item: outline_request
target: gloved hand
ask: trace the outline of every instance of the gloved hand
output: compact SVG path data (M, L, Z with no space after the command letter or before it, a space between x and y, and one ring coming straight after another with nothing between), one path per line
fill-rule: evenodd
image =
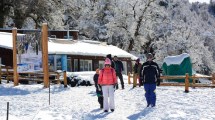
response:
M160 79L158 79L157 82L157 86L160 86Z
M102 89L100 85L98 85L98 91L101 91Z
M115 84L114 83L113 88L116 89L117 84Z
M113 85L114 91L117 89L117 84L115 84Z

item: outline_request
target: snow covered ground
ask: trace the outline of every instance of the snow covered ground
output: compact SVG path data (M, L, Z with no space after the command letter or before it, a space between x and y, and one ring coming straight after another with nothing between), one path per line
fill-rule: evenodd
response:
M190 88L190 93L184 93L184 87L165 87L163 86L157 87L157 104L155 108L146 108L146 104L143 87L137 87L132 90L132 85L127 84L127 78L128 77L124 76L125 84L125 90L115 90L115 100L116 108L114 112L105 113L100 109L98 104L94 86L87 86L72 87L64 88L63 85L51 85L50 104L49 103L49 88L44 89L43 85L39 84L27 85L21 85L14 87L12 83L6 84L4 81L0 86L0 120L5 120L6 118L7 102L9 102L9 120L93 120L97 119L114 120L135 120L139 119L144 120L215 120L215 94L215 89L207 88L198 88L194 89ZM90 78L93 75L88 74Z

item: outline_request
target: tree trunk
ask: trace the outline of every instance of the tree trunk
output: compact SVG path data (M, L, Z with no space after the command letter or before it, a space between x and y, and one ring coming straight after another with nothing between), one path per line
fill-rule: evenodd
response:
M4 22L4 0L1 0L0 5L0 28L3 28Z

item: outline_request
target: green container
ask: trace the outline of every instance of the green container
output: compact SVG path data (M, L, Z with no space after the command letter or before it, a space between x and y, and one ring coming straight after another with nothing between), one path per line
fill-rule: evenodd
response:
M184 75L184 77L186 73L188 73L190 77L191 75L192 77L192 65L191 60L188 54L184 53L185 54L180 54L182 55L168 57L164 59L164 62L162 66L163 71L163 75L169 76L173 76ZM173 79L168 81L177 82L183 82L183 84L185 80L183 79ZM192 82L192 79L188 80L191 82Z

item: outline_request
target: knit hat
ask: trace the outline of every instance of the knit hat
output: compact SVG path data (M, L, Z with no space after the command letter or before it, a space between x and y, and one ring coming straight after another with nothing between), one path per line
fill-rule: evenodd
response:
M105 64L106 65L107 64L111 65L111 62L109 58L106 58L105 61L104 65Z
M109 54L105 56L111 60L112 59L112 55L110 54Z

